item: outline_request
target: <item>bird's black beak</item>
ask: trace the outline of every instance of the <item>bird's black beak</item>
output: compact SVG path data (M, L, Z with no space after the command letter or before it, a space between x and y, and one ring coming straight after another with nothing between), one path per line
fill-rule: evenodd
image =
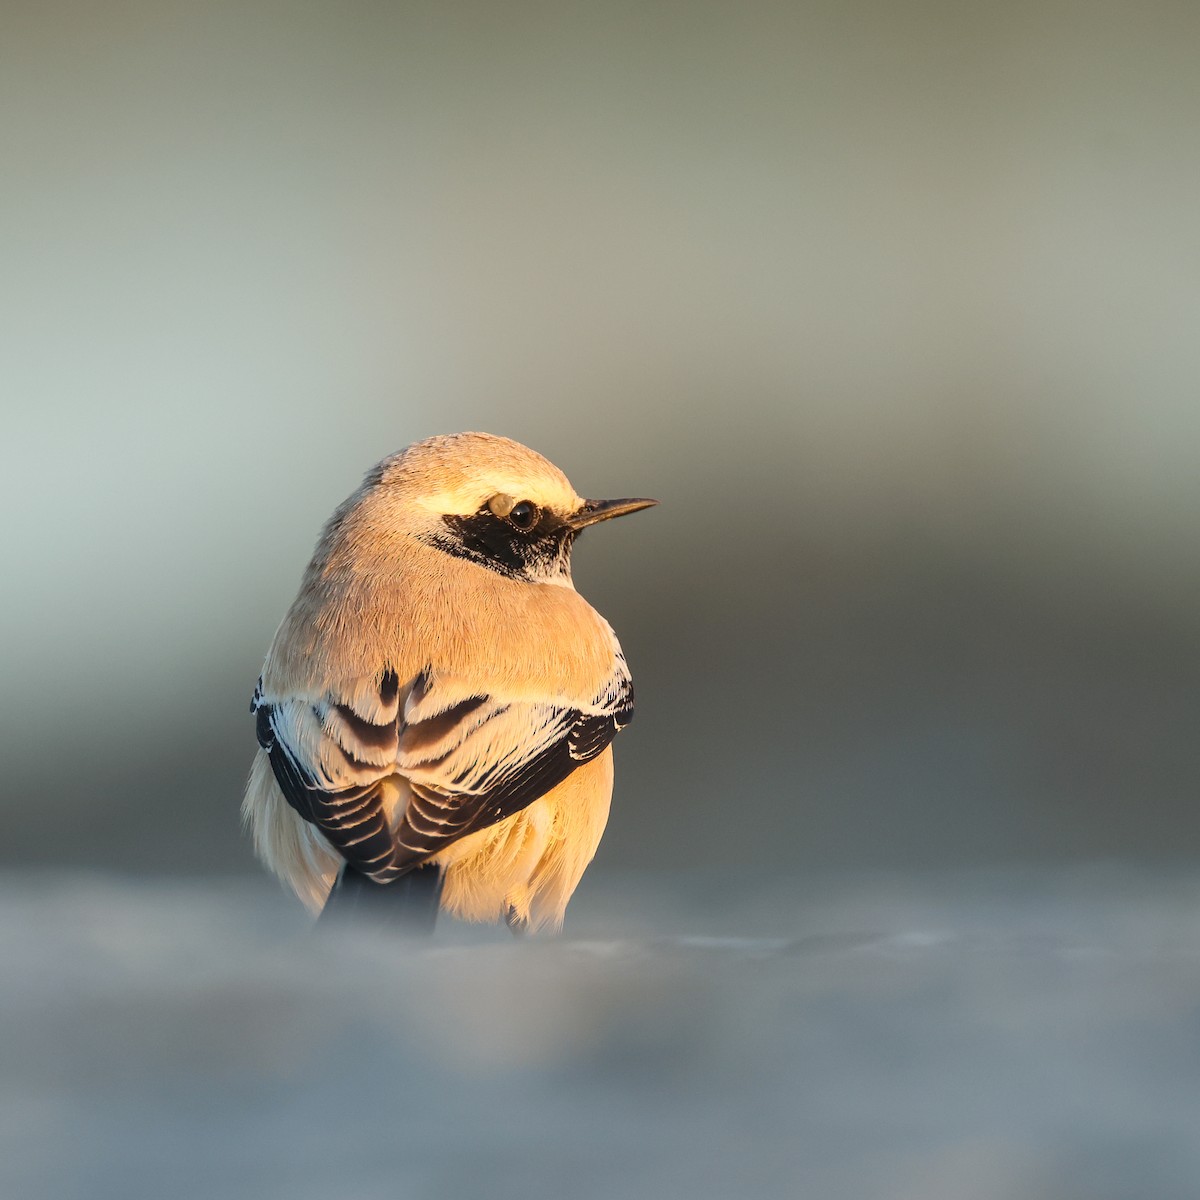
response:
M578 531L593 524L606 520L638 511L657 504L658 500L642 498L627 498L607 500L587 500L579 510L567 517L566 524L573 530Z

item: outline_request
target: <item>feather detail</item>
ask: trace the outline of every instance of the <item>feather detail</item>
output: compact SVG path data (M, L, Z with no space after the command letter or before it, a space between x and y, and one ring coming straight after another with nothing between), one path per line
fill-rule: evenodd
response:
M557 787L578 767L600 755L633 714L633 692L625 659L617 650L610 677L588 702L573 704L560 697L539 701L474 694L465 679L426 667L404 688L389 669L349 688L345 696L275 696L265 692L261 679L252 703L259 739L284 798L351 866L382 884L435 857L460 839L505 821ZM406 798L392 813L388 799Z
M433 855L457 839L495 824L524 809L566 779L578 767L599 755L633 715L633 690L623 656L616 655L612 677L588 703L574 705L558 699L535 703L494 696L460 696L466 685L451 677L444 686L429 669L418 678L405 705L406 724L400 738L397 767L411 785L412 798L396 833L400 862L413 864Z

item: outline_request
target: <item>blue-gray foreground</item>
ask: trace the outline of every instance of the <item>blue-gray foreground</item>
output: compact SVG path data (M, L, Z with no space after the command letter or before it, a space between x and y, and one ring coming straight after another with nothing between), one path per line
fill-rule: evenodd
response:
M823 1200L1114 1200L1131 1195L1194 1200L1200 1185L1200 877L1146 878L1102 868L1066 875L1011 873L904 881L849 879L766 885L723 910L686 879L665 885L599 878L577 897L564 940L520 943L458 926L421 945L359 929L319 938L285 898L250 882L140 883L101 877L12 875L0 878L0 1056L0 1195L59 1200L143 1197L317 1200L413 1197L813 1197Z

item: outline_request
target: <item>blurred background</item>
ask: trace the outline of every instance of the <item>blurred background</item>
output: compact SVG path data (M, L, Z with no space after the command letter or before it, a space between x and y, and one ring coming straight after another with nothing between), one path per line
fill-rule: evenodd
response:
M160 871L254 871L236 812L254 738L247 705L263 656L326 516L383 455L431 433L478 428L524 440L564 468L584 495L656 494L660 510L586 538L576 556L577 585L619 630L639 686L638 724L619 746L617 807L598 867L931 863L1115 856L1200 857L1200 557L1197 552L1200 343L1200 89L1195 5L860 3L842 4L203 4L9 5L0 55L4 511L4 859Z
M875 870L910 879L962 869L1071 872L1102 860L1140 880L1190 875L1200 859L1200 554L1200 230L1199 8L1190 2L638 3L51 3L5 5L0 40L0 335L4 404L1 450L3 865L158 881L261 876L239 827L238 801L255 744L248 703L263 655L326 518L378 458L420 437L467 428L507 434L547 454L586 495L657 495L661 508L585 537L574 556L577 586L619 631L638 685L638 721L617 746L617 792L607 838L572 911L585 926L620 880L713 881L730 897L763 881ZM957 1200L1003 1150L986 1140L945 1175ZM918 1171L912 1195L940 1194Z

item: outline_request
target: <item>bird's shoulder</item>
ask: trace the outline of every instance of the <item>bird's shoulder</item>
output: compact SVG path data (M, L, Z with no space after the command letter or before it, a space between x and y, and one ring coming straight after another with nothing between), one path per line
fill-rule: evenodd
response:
M311 570L273 639L263 671L264 685L271 694L353 694L365 689L387 669L406 682L429 668L438 677L470 678L477 691L532 697L552 693L586 701L606 686L611 676L624 668L620 646L608 622L572 587L507 580L477 567L451 576L418 557L385 573L355 577L337 569Z

